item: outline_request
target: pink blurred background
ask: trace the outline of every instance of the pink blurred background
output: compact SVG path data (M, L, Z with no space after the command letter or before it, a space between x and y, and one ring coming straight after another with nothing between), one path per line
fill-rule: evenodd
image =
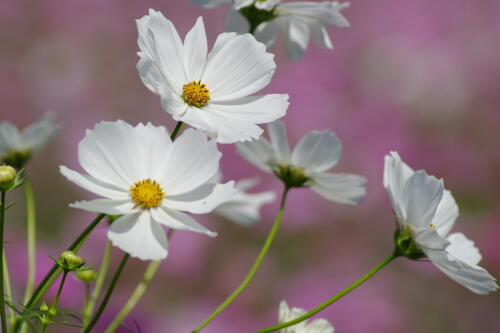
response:
M285 120L293 144L309 130L329 128L338 134L344 145L344 156L335 171L362 174L369 178L367 198L357 207L337 205L324 200L309 190L294 190L290 196L282 227L266 261L249 289L203 333L248 332L276 323L279 302L285 298L290 305L311 308L343 289L391 252L394 224L390 204L381 182L384 154L395 149L414 167L443 178L462 207L456 230L465 232L483 252L482 265L495 276L500 277L500 210L497 201L500 184L500 93L500 4L497 0L381 1L354 1L344 13L353 25L346 29L329 29L336 50L327 52L312 44L301 63L289 63L280 44L275 50L278 69L266 92L290 94L291 105ZM42 277L51 263L47 255L57 256L94 216L66 207L71 201L93 197L65 180L58 172L58 164L78 169L75 149L85 130L100 121L122 119L132 123L149 121L172 129L173 122L160 106L160 100L143 86L136 71L137 33L134 20L146 14L149 7L162 11L184 36L197 17L203 14L210 42L222 31L225 9L206 11L185 1L133 1L113 0L61 1L9 0L0 2L0 117L23 126L39 118L46 109L54 109L63 128L53 142L31 161L27 168L37 196L40 264L38 278ZM277 202L264 208L262 223L248 229L210 215L201 221L220 235L215 239L187 232L176 232L168 256L145 296L126 322L133 332L188 333L230 293L249 269L274 218ZM319 315L331 321L338 332L500 332L500 295L478 296L451 281L430 264L399 259L357 290ZM24 208L20 191L10 198L18 203L7 215L6 248L12 272L16 301L21 299L25 281ZM233 145L223 146L222 167L227 180L258 176L263 180L258 190L282 190L278 181L243 161L236 153ZM147 263L133 259L126 268L116 293L95 332L99 332L107 326L137 283ZM90 265L98 268L104 247L105 227L95 233L81 252ZM61 305L79 310L83 286L73 279L63 292ZM50 327L49 332L73 332L77 329ZM114 249L116 266L122 251Z

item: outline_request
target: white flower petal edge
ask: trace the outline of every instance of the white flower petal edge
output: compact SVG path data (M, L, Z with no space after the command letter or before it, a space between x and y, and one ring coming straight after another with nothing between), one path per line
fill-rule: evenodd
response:
M429 259L434 264L449 277L466 288L478 294L487 294L498 289L498 285L495 278L484 269L478 266L481 256L474 244L461 233L448 234L453 226L458 214L458 207L450 192L444 189L443 181L428 175L423 171L414 171L403 162L397 152L392 152L385 157L384 185L388 192L399 224L402 229L409 229L415 242Z
M263 137L257 140L237 144L237 149L241 156L265 172L276 172L276 168L289 167L302 174L310 180L305 184L326 199L343 204L357 204L363 199L366 193L365 187L366 178L356 175L327 173L326 171L336 165L342 155L342 143L334 133L328 130L322 131L313 131L302 138L291 153L284 124L279 121L268 124L269 141Z
M270 191L257 193L247 193L246 191L252 188L259 183L256 179L243 179L236 182L235 186L237 191L231 200L222 204L215 209L215 213L224 217L240 225L249 226L253 225L259 221L261 217L259 212L262 205L269 203L274 201L276 196L274 192Z
M325 319L316 319L310 322L303 321L295 325L285 328L280 331L282 333L332 333L335 331L333 326ZM290 308L285 300L280 303L279 312L279 317L278 319L279 323L287 322L303 315L307 312L303 309L299 308Z
M0 158L5 154L12 152L18 152L29 151L30 154L38 152L55 134L59 129L59 125L55 123L55 113L52 111L46 111L40 120L29 125L20 131L16 126L9 122L4 122L0 123Z
M122 121L98 123L93 130L88 130L77 148L81 165L89 174L83 174L61 166L61 173L72 182L104 198L90 201L81 201L71 204L72 207L95 212L122 216L112 223L108 236L115 246L135 257L145 260L156 260L165 258L167 254L167 239L161 225L176 229L193 231L213 237L217 234L210 231L182 212L197 214L210 212L222 203L232 199L235 193L234 182L219 184L212 181L214 175L218 172L219 162L221 156L214 141L207 138L206 134L190 129L186 130L173 143L164 127L157 127L150 124L139 124L134 127Z
M202 17L198 18L194 26L187 34L183 44L173 24L159 12L150 9L149 14L137 21L139 35L138 42L140 50L137 67L142 80L148 89L161 96L161 103L166 112L170 113L175 120L184 122L198 129L205 131L214 136L219 143L231 143L250 140L260 137L262 130L258 124L271 122L285 115L288 105L288 95L280 94L257 96L250 96L268 85L276 68L272 54L266 52L266 47L249 34L238 35L234 33L223 33L218 36L211 52L207 54L207 41Z
M286 52L289 60L296 62L302 59L305 51L307 48L312 37L320 47L328 49L333 49L333 45L330 39L326 28L330 26L345 27L349 26L348 20L342 15L341 11L349 6L349 3L340 3L336 1L310 2L312 1L300 1L281 3L278 1L267 1L263 3L256 3L255 6L264 10L270 10L274 8L274 13L277 17L270 21L262 23L256 28L255 35L258 40L263 43L269 48L275 44L278 29L284 34ZM243 33L249 31L249 26L245 17L240 14L236 7L228 10L225 26L225 31Z

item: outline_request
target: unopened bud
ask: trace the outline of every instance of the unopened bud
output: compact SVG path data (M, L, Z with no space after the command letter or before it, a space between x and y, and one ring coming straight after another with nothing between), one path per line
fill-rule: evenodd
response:
M77 278L83 282L88 283L89 283L96 279L96 273L93 269L89 269L87 270L79 271L76 275Z
M4 165L0 166L0 185L6 185L11 184L15 180L17 173L17 171L12 167L8 165Z
M46 312L50 309L49 308L46 303L42 303L40 307L40 311L45 312Z
M75 254L73 251L64 251L61 255L60 259L62 260L66 267L64 267L70 270L74 270L80 268L84 263L83 259Z

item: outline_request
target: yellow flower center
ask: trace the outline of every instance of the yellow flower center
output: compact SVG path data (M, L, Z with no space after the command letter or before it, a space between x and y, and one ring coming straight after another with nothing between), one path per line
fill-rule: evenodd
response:
M163 190L157 182L147 178L147 179L137 182L132 185L129 190L131 197L135 204L135 207L140 207L144 209L148 209L153 208L159 206L161 202L165 196Z
M184 85L183 90L182 98L188 105L198 107L202 107L206 105L210 100L209 91L205 84L202 84L201 80L199 81L193 81Z

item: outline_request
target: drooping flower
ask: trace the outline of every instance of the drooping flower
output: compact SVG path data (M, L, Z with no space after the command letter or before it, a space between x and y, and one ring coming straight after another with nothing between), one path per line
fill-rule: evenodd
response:
M221 203L230 199L234 194L234 181L223 184L216 184L211 181L218 170L221 154L217 149L215 141L209 141L204 133L189 128L172 143L166 128L140 124L134 127L122 121L102 122L96 125L94 130L88 130L85 137L78 145L78 156L80 164L88 174L83 174L61 166L60 171L70 181L105 198L88 201L81 201L71 204L71 206L89 211L121 216L112 223L107 235L114 245L133 256L145 260L157 260L167 257L167 238L161 225L174 229L194 231L214 237L216 233L209 231L184 212L196 214L208 213Z
M260 209L262 205L272 202L275 198L275 193L271 191L256 193L248 193L247 191L258 184L258 180L254 179L243 179L236 182L235 185L236 192L232 199L222 204L215 209L215 213L224 217L236 223L246 226L250 226L256 223L260 220ZM220 174L218 182L222 177Z
M267 125L271 142L262 137L258 140L236 144L239 153L248 161L266 172L272 172L282 180L288 187L309 187L326 199L340 203L351 204L357 204L364 196L366 192L364 185L367 180L359 175L330 173L326 172L338 163L342 153L342 144L335 134L328 130L311 132L302 138L291 153L283 122L275 122Z
M32 155L40 150L58 130L60 126L54 123L55 113L50 111L45 113L39 121L31 124L24 129L20 130L10 122L4 122L0 123L0 161L4 163L8 164L17 168L22 168Z
M203 130L214 136L219 143L230 143L258 138L262 134L262 130L257 124L270 122L283 116L288 106L288 94L251 95L264 88L270 81L276 68L272 54L266 52L266 47L249 34L223 33L219 35L211 52L207 54L207 41L203 20L200 16L194 26L187 34L183 43L172 23L159 12L150 9L149 15L137 20L139 36L140 59L137 65L143 83L153 92L161 96L162 107L176 120L184 122L198 129Z
M439 180L422 170L414 171L402 161L397 152L392 152L385 157L384 180L384 185L389 194L399 226L396 238L398 253L412 259L426 257L444 273L459 284L478 294L487 294L498 289L497 281L486 270L478 266L481 259L481 255L477 247L461 233L449 234L459 214L457 205L450 191L444 189L443 179Z
M311 36L321 48L334 49L326 28L332 26L343 27L348 27L350 22L342 15L341 11L349 6L349 3L340 3L336 1L325 1L321 2L301 1L281 3L281 1L271 0L263 1L236 1L234 6L228 10L225 23L225 31L233 31L239 33L252 32L257 39L269 48L274 45L279 31L284 35L286 52L288 57L291 61L298 61L302 59L303 55L309 44ZM231 1L209 0L193 0L195 4L199 5L205 8L215 8L231 3Z
M291 326L281 329L280 333L332 333L335 331L333 326L325 319L315 319L310 322L307 321L303 321L295 325ZM279 314L279 323L287 322L297 318L305 314L307 312L303 309L294 307L290 309L286 301L284 300L280 303Z

